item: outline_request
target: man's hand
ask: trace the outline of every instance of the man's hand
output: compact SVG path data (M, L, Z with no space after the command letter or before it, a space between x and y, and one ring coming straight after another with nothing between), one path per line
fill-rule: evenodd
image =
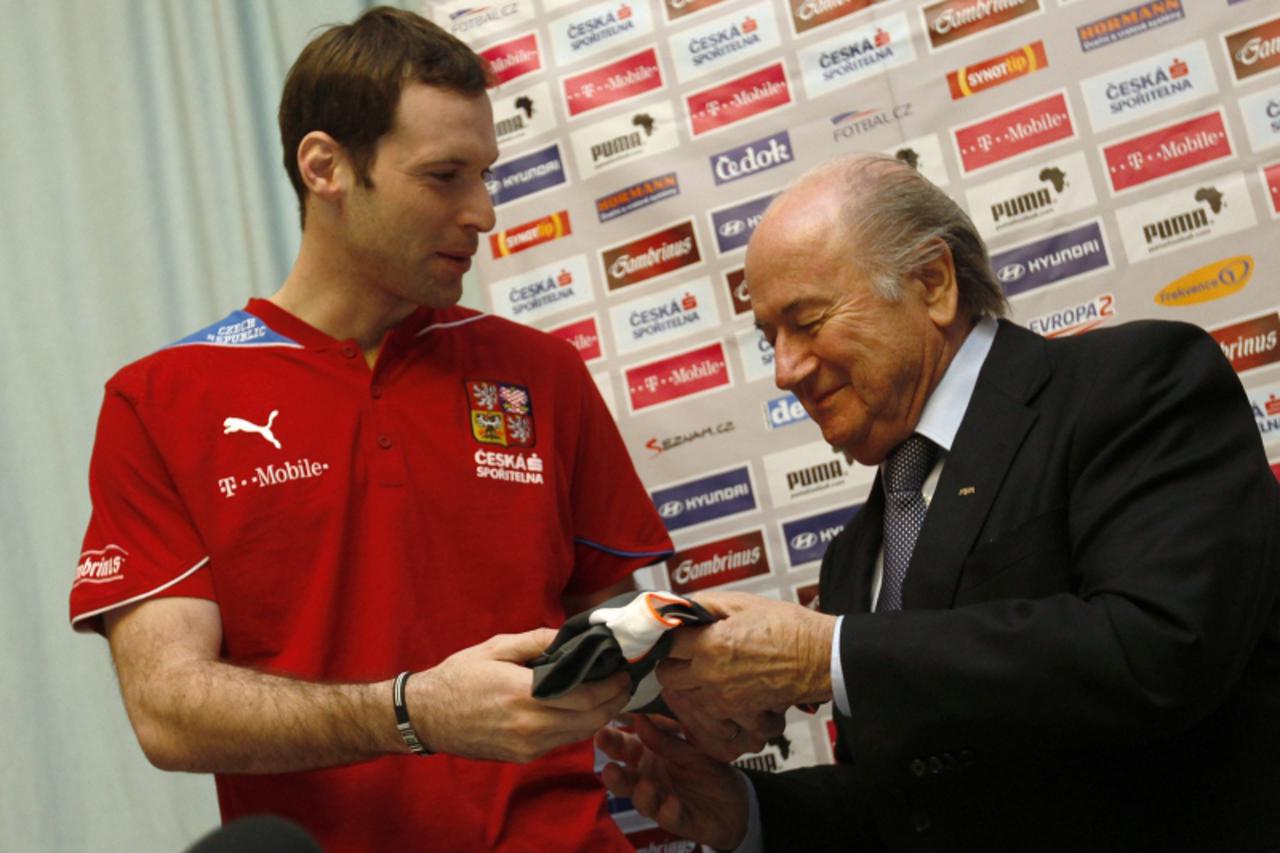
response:
M676 735L680 725L665 718L636 715L634 736L614 728L603 728L596 736L596 745L611 758L624 764L607 764L602 773L604 784L616 796L630 797L638 812L672 833L722 849L734 849L741 843L747 831L748 809L747 783L731 766L708 757Z
M406 700L417 732L431 750L472 758L522 762L534 760L557 746L587 738L616 717L629 700L630 677L625 673L585 684L554 700L537 700L531 696L532 671L522 664L542 652L555 638L555 630L544 628L520 634L497 635L475 646L458 651L432 669L417 674L409 680Z
M760 713L785 708L798 703L816 703L831 699L830 652L836 618L795 605L745 593L714 592L696 595L697 602L722 619L706 627L687 627L675 632L670 653L657 669L665 700L678 715L680 707L697 709L698 718L693 725L706 727L706 720L735 721L721 726L723 735L735 724L751 731Z

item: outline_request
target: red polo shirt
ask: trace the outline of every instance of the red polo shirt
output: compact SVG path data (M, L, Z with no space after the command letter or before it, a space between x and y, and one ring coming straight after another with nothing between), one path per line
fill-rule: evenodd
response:
M465 309L419 310L390 333L372 371L355 342L334 340L266 301L257 299L218 323L123 369L108 382L89 474L93 510L71 594L71 620L76 629L97 628L103 611L148 598L175 595L209 598L220 604L226 661L301 678L326 681L371 681L425 668L492 635L562 623L561 595L598 591L670 552L671 544L590 376L572 346L528 328ZM266 811L299 820L329 849L385 849L394 844L445 849L630 849L605 811L602 790L592 771L592 748L584 741L525 766L453 758L389 757L344 768L267 776L218 776L223 818Z

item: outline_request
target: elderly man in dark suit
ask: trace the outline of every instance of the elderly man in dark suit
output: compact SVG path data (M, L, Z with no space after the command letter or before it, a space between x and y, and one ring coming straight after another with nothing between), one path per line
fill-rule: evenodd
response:
M773 203L748 245L747 279L758 324L775 347L778 386L794 391L831 445L880 471L867 503L827 551L821 568L820 612L744 594L703 594L698 601L726 619L682 634L659 672L668 704L684 725L641 719L635 736L608 730L597 741L618 763L605 768L605 784L674 832L723 848L884 851L1243 851L1280 849L1280 498L1239 380L1213 340L1192 325L1139 321L1073 338L1046 340L1002 319L1005 303L975 228L958 206L908 166L887 158L856 156L816 169ZM835 706L838 764L772 775L739 773L721 760L752 749L778 728L780 708L831 699Z

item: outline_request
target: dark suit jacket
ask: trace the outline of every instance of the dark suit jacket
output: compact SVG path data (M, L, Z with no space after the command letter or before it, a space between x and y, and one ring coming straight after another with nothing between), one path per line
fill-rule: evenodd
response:
M1193 325L1145 321L1052 341L1002 321L940 478L907 575L902 612L869 614L873 562L881 539L883 494L878 480L866 505L828 550L821 569L821 609L846 615L839 641L852 717L837 714L839 765L751 777L759 795L768 849L934 851L1239 851L1280 849L1280 495L1239 382L1214 341Z

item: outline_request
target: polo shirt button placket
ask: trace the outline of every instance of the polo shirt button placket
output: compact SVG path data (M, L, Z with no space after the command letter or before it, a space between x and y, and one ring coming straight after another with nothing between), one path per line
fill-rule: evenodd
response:
M343 356L349 359L353 359L357 355L357 351L356 347L350 344L347 344L342 347L341 351Z
M385 450L390 449L393 445L392 439L384 434L378 436L377 442L380 447Z

